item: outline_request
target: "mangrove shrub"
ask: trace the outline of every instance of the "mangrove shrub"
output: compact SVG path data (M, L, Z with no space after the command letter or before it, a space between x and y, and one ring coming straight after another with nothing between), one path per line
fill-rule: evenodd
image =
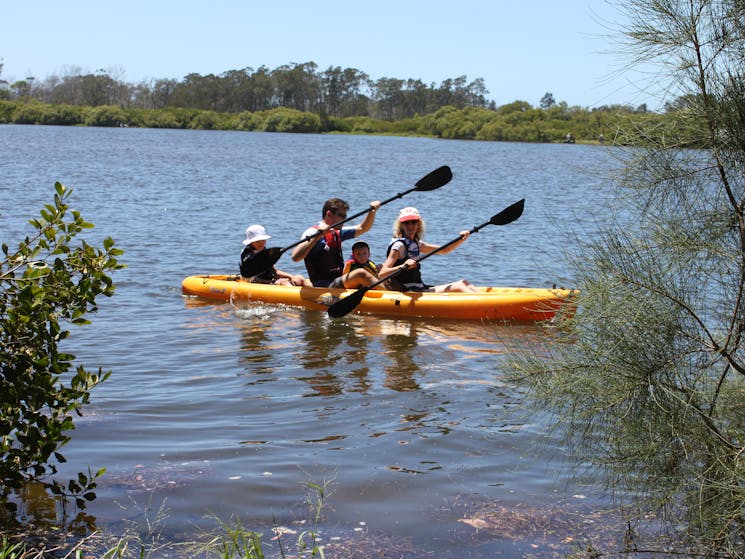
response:
M61 346L69 334L68 326L87 324L86 314L96 311L96 297L113 295L115 287L108 273L123 267L116 260L122 253L108 237L99 249L82 241L74 244L78 234L93 226L66 204L71 191L58 182L55 186L54 201L41 209L40 217L30 220L35 233L21 241L15 250L3 243L0 273L0 503L11 509L16 508L8 498L31 482L39 482L60 499L74 497L80 507L93 498L97 474L81 473L65 483L55 479L59 464L66 461L60 449L70 440L69 430L74 429L74 418L88 401L91 390L110 374L99 370L93 374L80 365L74 367L74 355L64 352Z

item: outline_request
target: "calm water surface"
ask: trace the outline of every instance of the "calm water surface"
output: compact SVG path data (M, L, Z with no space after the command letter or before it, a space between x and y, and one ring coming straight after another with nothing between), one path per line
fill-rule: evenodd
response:
M127 268L115 274L117 296L102 302L91 326L75 329L69 348L84 366L114 371L109 380L94 391L91 404L66 448L69 470L108 468L89 512L99 526L115 530L164 510L159 529L170 538L191 538L198 527L214 528L210 513L224 519L240 517L246 525L267 526L273 514L281 525L306 517L304 483L333 480L321 527L324 536L410 543L406 556L483 557L550 553L551 543L528 528L499 536L459 521L472 516L476 503L496 503L504 517L561 516L562 511L603 505L598 487L576 485L561 468L565 454L561 441L546 435L543 417L529 413L521 395L505 383L503 356L507 347L540 344L546 335L541 327L352 317L331 321L322 313L264 306L237 308L184 299L179 291L182 278L190 274L236 272L245 226L262 222L272 236L269 246L289 246L319 217L324 199L337 195L350 201L351 213L410 188L421 176L446 163L454 170L454 180L437 191L411 194L382 208L367 239L376 261L382 262L393 220L403 205L417 205L427 221L427 240L443 244L523 197L526 201L525 215L509 226L484 228L453 253L428 260L424 277L433 284L463 277L483 285L572 286L564 255L571 233L590 234L603 208L612 159L603 148L574 145L532 145L393 138L157 130L0 126L0 239L13 247L28 229L26 224L51 197L56 179L74 189L72 205L97 226L87 238L93 242L110 235L124 251ZM286 271L305 272L286 255L277 265Z

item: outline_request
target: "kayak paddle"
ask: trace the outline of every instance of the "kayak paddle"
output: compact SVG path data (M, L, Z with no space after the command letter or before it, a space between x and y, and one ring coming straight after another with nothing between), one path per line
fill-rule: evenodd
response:
M406 267L402 267L383 278L367 286L359 288L352 294L337 301L328 308L328 315L332 318L339 318L353 311L361 302L366 292L383 283L389 279L401 273ZM470 234L475 233L487 225L505 225L516 220L522 215L524 208L524 198L493 216L490 220L470 230ZM429 257L461 240L461 235L445 244L426 254L420 256L416 261L419 262Z
M388 199L381 202L380 207L381 207L414 191L418 191L422 192L435 190L447 184L452 178L452 170L447 166L441 166L420 179L415 186ZM320 230L312 235L307 236L300 240L284 248L274 247L268 248L265 255L253 262L249 263L246 270L250 276L255 276L271 268L279 259L283 253L305 242L320 235L324 232ZM357 218L371 211L371 208L367 208L340 221L333 224L331 228L337 227L347 222Z

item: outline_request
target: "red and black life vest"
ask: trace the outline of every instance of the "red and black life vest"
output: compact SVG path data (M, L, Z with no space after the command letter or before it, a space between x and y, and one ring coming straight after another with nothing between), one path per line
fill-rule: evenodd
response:
M344 264L344 260L342 250L342 237L341 232L337 229L331 229L324 234L305 258L304 261L309 278L314 285L325 283L327 285L336 278L342 275ZM317 225L312 227L318 229Z

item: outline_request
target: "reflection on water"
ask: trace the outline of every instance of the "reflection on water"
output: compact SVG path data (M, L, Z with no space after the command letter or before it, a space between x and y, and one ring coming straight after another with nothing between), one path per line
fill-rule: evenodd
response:
M383 322L381 330L385 350L390 363L385 369L386 378L385 385L389 389L398 391L415 390L419 389L416 378L421 369L417 363L414 350L417 346L417 328L415 323L395 322Z
M368 381L369 368L366 363L368 352L368 341L357 329L349 327L345 322L330 320L324 312L302 312L300 322L305 345L296 352L299 362L308 374L300 377L314 391L305 395L329 396L346 392L365 392L369 386Z
M256 375L269 375L273 372L272 363L272 355L271 350L267 345L266 324L247 324L241 331L242 347L245 351L241 352L240 361L251 369L251 374Z
M271 307L261 306L261 313L242 306L235 309L235 316L240 319L241 346L240 359L252 384L276 379L276 370L283 367L288 351L295 357L294 363L301 367L296 377L311 389L302 396L329 396L353 392L366 393L374 387L376 374L371 371L371 363L381 363L383 372L382 387L396 391L419 390L417 378L422 370L417 355L419 332L423 325L416 322L353 316L343 320L331 320L325 313L300 310L283 311L277 308L269 319L265 314ZM466 350L468 339L453 347L452 333L435 329L430 331L431 343L442 343L451 350Z

